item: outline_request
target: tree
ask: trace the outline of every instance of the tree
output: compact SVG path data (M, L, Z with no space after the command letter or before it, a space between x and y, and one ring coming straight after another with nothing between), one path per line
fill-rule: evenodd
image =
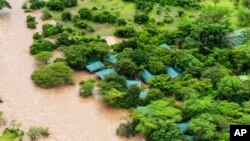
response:
M49 130L48 128L38 127L31 127L28 132L29 133L27 133L31 140L32 141L36 141L39 137L43 136L41 137L48 137L50 135Z
M125 94L126 93L116 90L118 89L113 88L109 90L103 97L104 100L108 102L108 103L111 107L115 107L116 108L121 107L121 103L120 103L123 98L124 98Z
M26 19L26 23L28 28L33 29L37 28L36 27L36 23L37 24L35 19L36 18L30 15L28 15Z
M64 21L71 21L72 17L71 13L68 11L64 11L66 12L63 12L61 16L63 22Z
M134 85L133 85L129 87L123 99L126 104L126 106L127 108L134 107L138 106L140 103L140 99L139 97L141 90L138 86Z
M30 3L31 3L30 8L35 10L38 9L39 9L45 6L46 2L45 4L45 1L41 0L31 0Z
M234 66L236 69L236 73L245 72L249 70L250 66L250 49L249 47L250 43L245 44L247 45L242 45L238 46L231 51L232 57L232 62Z
M11 6L8 1L4 0L0 0L0 9L5 8L3 7L10 8L11 8Z
M93 79L87 79L89 80L80 82L80 96L85 97L90 96L91 95L95 85L95 80Z
M53 53L48 51L42 51L40 52L34 56L36 61L42 64L47 64L49 59L53 56Z
M149 20L149 16L145 14L141 14L140 16L140 14L136 14L134 17L134 22L138 24L144 24L148 22Z
M78 14L79 14L81 19L90 20L92 19L92 15L93 15L91 10L86 8L81 8L80 10L79 8Z
M78 2L78 0L59 0L63 2L65 7L69 8L72 7L77 6Z
M60 24L57 23L56 25L48 24L44 24L42 27L42 34L44 37L48 37L56 35L63 32L64 30L63 31L63 26L64 25Z
M195 135L195 139L198 140L202 140L207 141L214 140L216 128L216 125L209 121L205 119L201 118L197 117L199 118L190 119L192 120L189 122L188 130Z
M157 101L155 101L145 107L138 108L132 111L131 115L133 122L134 120L137 124L136 127L136 131L142 133L147 136L151 134L154 130L155 131L170 122L177 122L182 120L180 119L182 119L180 110L176 109L177 108L172 107L172 103L171 101L159 100Z
M162 99L165 97L163 93L158 89L153 88L151 89L150 89L144 101L145 101L146 104L149 104L150 102Z
M225 76L225 77L221 79L221 80L218 84L218 94L216 96L218 99L232 101L237 103L241 103L250 98L249 92L246 89L245 84L241 81L239 77L235 76Z
M44 39L39 39L41 40L38 40L30 46L30 54L34 55L37 54L42 51L53 51L56 47L52 42Z
M158 60L156 61L150 61L149 60L148 65L150 72L151 72L156 75L158 74L162 74L165 73L166 69L166 65L165 67L164 64Z
M120 74L130 78L134 78L137 75L138 71L137 65L129 59L125 59L121 60L117 60L119 61L115 64L115 70Z
M41 19L44 21L45 20L51 19L52 18L52 14L47 10L43 10L42 13Z
M130 38L135 36L136 32L134 28L132 27L124 27L117 29L114 34L115 36L125 38Z
M49 3L48 1L47 6L49 10L58 11L63 11L64 9L64 3L60 0L49 0Z
M242 27L246 27L250 24L249 23L248 21L250 20L250 9L244 8L239 8L238 13L238 17L239 25Z
M31 76L32 79L37 86L44 88L49 88L56 87L64 85L73 84L74 82L72 74L73 71L67 66L63 63L59 62L60 63L55 63L44 66L34 71Z

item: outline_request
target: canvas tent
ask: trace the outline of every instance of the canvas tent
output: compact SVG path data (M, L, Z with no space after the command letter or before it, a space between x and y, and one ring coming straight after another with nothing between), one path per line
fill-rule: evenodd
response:
M105 65L99 61L92 61L94 62L90 62L86 67L86 69L90 72L95 72L105 67Z
M114 74L115 76L116 72L113 70L115 69L106 69L102 70L95 73L103 80L106 76Z
M141 73L140 71L140 75L139 73L141 79L145 82L147 83L148 81L154 77L155 76L148 71L149 70L144 69Z

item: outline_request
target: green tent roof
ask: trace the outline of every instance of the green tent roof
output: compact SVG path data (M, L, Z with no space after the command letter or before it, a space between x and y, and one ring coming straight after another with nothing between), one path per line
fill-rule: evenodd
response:
M133 85L135 85L139 87L141 87L141 81L137 80L126 80L126 84L127 88L128 88Z
M105 60L111 63L115 64L117 61L116 55L108 54L104 57L104 61Z
M167 75L171 77L172 78L174 78L180 75L181 74L174 69L175 68L170 67L166 67L166 71Z
M114 74L115 74L117 73L113 70L115 69L104 69L106 70L102 70L95 73L103 80L106 76Z
M142 99L146 98L147 94L148 96L149 89L144 89L146 90L141 91L139 95L139 98Z
M88 71L93 72L94 72L101 69L105 67L105 65L99 61L93 61L95 62L90 62L86 67Z
M145 69L141 72L140 73L140 77L144 82L148 82L150 79L154 77L154 75L149 72L149 71Z

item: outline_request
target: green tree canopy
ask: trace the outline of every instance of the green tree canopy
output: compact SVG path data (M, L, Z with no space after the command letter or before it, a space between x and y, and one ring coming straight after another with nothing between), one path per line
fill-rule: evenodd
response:
M0 9L5 8L3 7L10 8L11 8L11 6L8 1L4 0L0 0Z

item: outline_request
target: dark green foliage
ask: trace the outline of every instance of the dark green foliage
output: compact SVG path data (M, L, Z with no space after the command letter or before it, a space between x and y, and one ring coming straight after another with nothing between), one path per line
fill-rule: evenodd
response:
M36 27L36 23L37 25L35 18L35 17L28 15L26 19L26 21L27 27L31 29L35 29Z
M44 88L49 88L56 87L64 85L73 84L74 82L72 74L73 71L67 66L63 63L53 63L42 67L34 71L31 76L32 79L37 86Z
M58 11L63 11L64 10L64 6L65 6L63 2L60 0L49 0L49 3L48 1L47 6L49 10Z
M80 82L80 96L82 97L86 97L91 95L95 85L95 80L93 79L87 79L89 80Z
M240 78L236 76L225 76L225 77L221 79L221 80L218 84L218 90L217 98L222 99L220 100L225 100L232 101L237 103L241 103L247 100L249 100L250 96L250 92L249 89L247 89L245 82L247 82L248 81L244 81L240 80Z
M92 19L92 11L86 8L81 8L80 10L79 8L78 14L79 14L81 19L90 20Z
M121 123L117 129L116 132L117 135L122 136L128 137L132 136L136 136L134 135L138 132L135 131L135 123L129 122L127 123Z
M57 39L56 44L58 46L69 46L73 44L74 44L75 41L72 39L70 39L68 34L66 33L61 33Z
M127 23L125 19L117 19L117 25L119 26L123 26L127 25Z
M63 2L64 6L68 8L77 6L78 2L78 0L59 0Z
M34 9L34 10L43 8L45 5L46 4L45 1L41 0L30 0L31 6L30 4L30 9Z
M38 127L31 127L28 132L29 133L27 133L31 140L32 141L36 141L39 137L43 136L44 137L48 137L50 134L48 130L48 128Z
M63 12L61 16L63 22L64 21L71 21L72 17L71 13L68 11L64 11L66 12Z
M80 28L81 29L85 29L89 26L83 21L76 21L78 22L74 23L74 26Z
M52 18L52 14L47 10L43 10L42 13L41 19L44 21L45 20L51 19Z
M67 48L64 48L63 50L65 54L66 59L68 63L68 65L74 69L83 69L88 61L95 60L102 60L103 58L107 53L109 49L109 48L105 43L99 42L92 42L87 44L77 45L71 46Z
M56 48L54 44L53 43L49 41L44 39L39 39L41 40L37 40L34 44L30 46L30 54L35 55L33 54L37 54L42 51L52 51Z
M166 65L165 67L164 64L158 60L156 61L149 61L148 63L148 67L150 72L156 75L159 74L161 74L165 73L166 69Z
M250 9L244 8L240 8L238 11L238 18L239 24L241 27L245 27L250 25L249 23L250 19Z
M38 32L37 32L33 34L33 38L34 40L38 40L42 39L42 35Z
M246 7L250 9L250 0L242 0L242 4Z
M59 24L56 24L55 26L51 24L44 24L42 27L42 35L45 37L49 37L55 35L56 35L63 32L63 25Z
M115 31L114 35L118 37L126 38L130 38L135 36L136 32L134 28L132 27L122 27L124 28L120 28Z
M130 60L128 59L124 59L122 60L118 60L118 61L115 65L115 70L120 74L125 76L129 78L133 78L137 75L138 71L138 68L136 64Z
M10 8L11 8L11 6L8 1L4 0L0 0L0 9L5 8L3 7Z
M49 60L53 55L53 53L51 52L46 51L42 51L38 53L39 54L34 55L36 61L41 64L47 64Z
M92 18L92 19L94 22L103 23L108 23L112 24L116 23L117 19L117 17L110 12L108 11L103 11L103 12L95 14Z
M134 18L134 22L138 24L144 24L148 22L149 20L149 16L145 14L136 14Z
M150 102L162 99L165 97L163 93L158 89L153 88L151 89L150 89L144 101L145 101L146 104L149 104Z

